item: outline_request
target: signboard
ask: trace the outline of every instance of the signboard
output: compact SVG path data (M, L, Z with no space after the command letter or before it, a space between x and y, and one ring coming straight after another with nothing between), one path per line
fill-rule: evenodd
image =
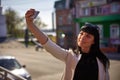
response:
M111 44L118 45L120 45L120 39L112 39L110 40Z
M107 3L106 0L91 0L87 1L80 1L80 7L82 8L89 7L102 5Z

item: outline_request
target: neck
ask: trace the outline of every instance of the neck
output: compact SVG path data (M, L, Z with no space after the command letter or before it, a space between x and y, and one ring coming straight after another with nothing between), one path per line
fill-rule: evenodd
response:
M91 48L81 48L82 52L87 53L89 53L90 49Z

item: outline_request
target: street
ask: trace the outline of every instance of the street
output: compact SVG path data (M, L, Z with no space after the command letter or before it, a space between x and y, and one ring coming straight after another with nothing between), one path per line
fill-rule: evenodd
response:
M0 55L10 55L15 56L22 65L26 64L26 68L30 73L31 75L33 80L61 80L62 75L64 68L65 64L52 56L47 52L43 49L39 49L39 51L35 51L35 46L30 46L27 48L22 44L15 41L10 41L12 42L0 44ZM111 53L110 55L107 55L111 58L110 63L111 65L109 70L110 74L110 80L120 80L120 55L117 55L117 59L112 58L112 57Z

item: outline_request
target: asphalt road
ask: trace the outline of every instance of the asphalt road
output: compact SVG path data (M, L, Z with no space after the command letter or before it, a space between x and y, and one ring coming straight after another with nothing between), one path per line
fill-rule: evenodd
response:
M31 75L33 80L61 80L63 69L64 71L64 66L65 66L63 62L60 61L52 56L47 52L44 50L35 51L35 47L34 46L26 48L25 47L24 45L14 42L12 42L8 43L0 44L0 55L10 55L14 56L19 60L21 64L25 64L26 65L26 69L30 72ZM110 54L106 56L110 57L110 65L111 63L109 71L110 73L110 80L120 80L120 54Z

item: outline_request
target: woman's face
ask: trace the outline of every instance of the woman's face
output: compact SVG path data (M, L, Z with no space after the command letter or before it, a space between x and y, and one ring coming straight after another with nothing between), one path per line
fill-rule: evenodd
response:
M90 48L93 43L94 45L94 36L86 32L82 31L81 30L77 38L77 43L79 47L84 48Z

